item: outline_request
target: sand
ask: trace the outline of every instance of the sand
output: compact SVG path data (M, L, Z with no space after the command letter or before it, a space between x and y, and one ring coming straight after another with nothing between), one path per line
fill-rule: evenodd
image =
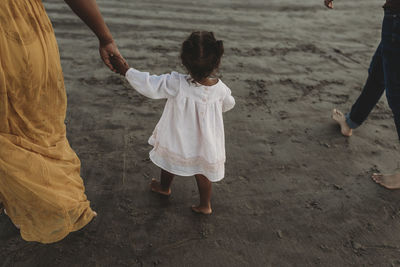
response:
M350 138L341 137L338 126L330 120L331 109L336 107L346 112L358 96L366 78L369 62L379 41L383 1L369 0L336 1L334 12L323 8L322 1L260 0L207 0L201 1L165 0L98 0L100 7L122 53L131 65L141 70L159 74L182 69L177 56L181 42L192 30L203 29L214 31L217 37L224 40L226 51L221 70L221 78L232 90L238 105L225 116L227 158L225 179L213 186L213 215L202 216L191 213L190 206L199 200L195 180L191 177L177 177L172 188L172 196L168 199L149 192L150 178L159 176L159 170L149 161L147 140L160 116L165 102L147 99L139 95L117 75L109 72L99 59L97 42L93 35L71 12L61 0L44 1L53 22L59 44L69 103L66 121L70 143L82 161L82 171L88 196L99 216L83 230L72 234L59 243L48 245L24 242L5 215L0 215L0 266L300 266L400 266L400 191L390 191L377 186L370 178L371 173L377 171L393 171L399 164L399 145L391 113L384 97L364 125Z

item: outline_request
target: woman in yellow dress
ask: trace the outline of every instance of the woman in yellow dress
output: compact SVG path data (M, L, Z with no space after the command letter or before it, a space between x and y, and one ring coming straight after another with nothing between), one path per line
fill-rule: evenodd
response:
M37 241L43 243L51 243L61 240L71 232L80 229L89 223L96 214L91 208L86 196L83 182L80 176L80 160L69 145L66 135L65 118L67 101L58 48L51 23L40 0L0 0L0 155L0 200L11 220L19 227L22 238L28 241ZM99 39L101 57L110 70L114 70L109 61L109 55L120 55L111 35L102 18L95 0L64 0L72 9L91 29Z

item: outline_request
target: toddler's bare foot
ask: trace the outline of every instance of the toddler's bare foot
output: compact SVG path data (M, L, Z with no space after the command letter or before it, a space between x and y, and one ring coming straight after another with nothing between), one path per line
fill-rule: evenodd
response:
M169 196L171 195L171 189L169 188L168 190L164 190L161 185L160 182L153 178L150 184L151 191L158 193L162 195Z
M400 173L393 174L389 175L386 175L374 173L372 176L372 178L375 182L388 189L400 189Z
M199 213L207 215L210 215L212 213L212 209L209 207L205 207L192 205L192 207L191 207L193 212Z
M341 133L345 136L349 137L352 136L352 130L348 125L346 121L346 118L343 113L336 109L333 109L332 114L332 119L334 120L340 125L341 129Z
M94 218L95 216L96 218L98 214L97 213L97 212L93 211Z

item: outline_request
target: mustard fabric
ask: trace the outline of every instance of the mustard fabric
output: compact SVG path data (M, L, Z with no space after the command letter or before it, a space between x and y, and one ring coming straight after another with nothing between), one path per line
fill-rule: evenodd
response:
M83 182L80 176L80 163L79 159L68 143L64 121L66 112L66 95L58 48L51 23L40 0L0 0L0 7L0 199L15 225L19 225L22 238L28 241L37 241L43 243L52 243L62 239L71 232L80 229L91 221L94 215L86 196Z

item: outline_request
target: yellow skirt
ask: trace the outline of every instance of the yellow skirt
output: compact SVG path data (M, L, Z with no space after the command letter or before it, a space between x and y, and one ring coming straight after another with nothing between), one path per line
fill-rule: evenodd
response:
M80 176L80 163L79 159L68 143L64 121L66 112L66 95L58 48L52 26L40 0L0 0L0 7L0 199L14 224L19 225L22 239L47 243L59 241L71 232L78 230L90 222L94 215L86 196L83 182Z

